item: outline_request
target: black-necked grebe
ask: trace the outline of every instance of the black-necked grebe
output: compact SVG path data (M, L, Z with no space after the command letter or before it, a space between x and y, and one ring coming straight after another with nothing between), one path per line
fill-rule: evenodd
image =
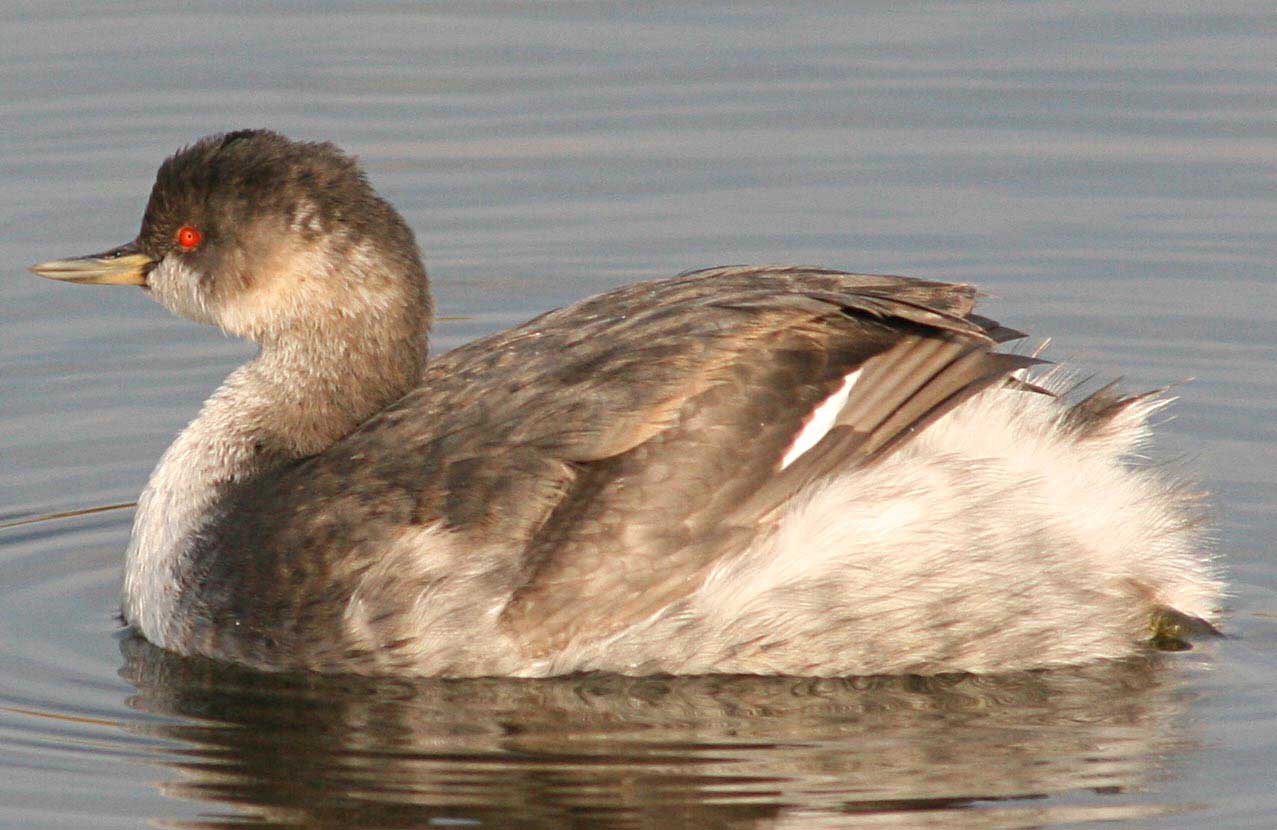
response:
M76 282L142 285L169 310L259 343L260 355L231 374L163 456L140 499L123 580L123 618L158 646L273 669L440 675L550 675L577 671L835 674L1018 670L1129 656L1163 628L1212 618L1221 588L1204 548L1197 500L1190 490L1129 460L1160 400L1103 390L1069 405L1022 373L1035 360L993 349L1020 334L974 314L971 287L791 266L723 267L615 289L426 361L431 302L414 235L349 157L330 144L297 143L265 130L210 136L170 157L161 167L136 241L100 255L35 265L36 274Z

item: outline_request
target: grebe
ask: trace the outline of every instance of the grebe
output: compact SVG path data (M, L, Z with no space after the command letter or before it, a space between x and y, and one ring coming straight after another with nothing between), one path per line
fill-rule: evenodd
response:
M993 349L1020 334L974 313L971 286L789 266L721 267L618 288L425 361L431 302L415 237L393 207L376 194L355 161L330 144L294 142L267 130L207 136L162 163L136 240L101 254L34 265L35 274L77 283L140 285L172 312L258 343L259 355L232 373L164 454L140 498L126 558L121 607L125 622L162 648L276 670L455 676L544 676L581 671L835 675L1023 670L1129 656L1156 637L1210 624L1221 592L1192 490L1132 460L1163 398L1102 390L1066 405L1058 373L1030 382L1023 371L1038 360Z

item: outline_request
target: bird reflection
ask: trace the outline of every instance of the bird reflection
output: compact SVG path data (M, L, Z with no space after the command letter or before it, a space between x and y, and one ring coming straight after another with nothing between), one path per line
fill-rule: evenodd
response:
M1139 790L1153 771L1149 760L1187 746L1176 719L1184 693L1156 655L1072 670L1001 675L824 679L725 676L641 678L591 674L544 680L417 680L275 675L175 656L132 636L123 640L123 676L138 688L129 704L147 713L180 719L142 722L132 728L180 743L164 793L227 806L225 813L204 816L198 826L396 827L435 826L699 828L905 826L992 828L1144 816L1174 808Z

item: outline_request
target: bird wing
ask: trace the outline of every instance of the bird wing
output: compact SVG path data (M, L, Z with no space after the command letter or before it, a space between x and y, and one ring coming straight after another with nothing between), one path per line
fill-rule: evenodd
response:
M962 286L812 271L734 268L685 275L675 282L628 288L565 310L446 358L433 370L463 383L467 402L449 408L477 417L470 404L484 398L478 430L460 426L458 434L488 436L485 449L458 444L440 455L451 459L440 490L429 495L447 524L520 540L524 579L501 616L531 654L550 654L579 635L603 636L640 620L693 590L711 564L749 544L804 485L836 471L875 461L965 398L1033 361L991 351L996 342L1019 334L971 314L972 291ZM786 456L815 410L859 371L827 434L793 459ZM485 394L497 377L507 386Z

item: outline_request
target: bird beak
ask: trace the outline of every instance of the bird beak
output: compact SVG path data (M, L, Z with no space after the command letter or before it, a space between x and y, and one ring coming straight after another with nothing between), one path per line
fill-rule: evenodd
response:
M147 276L157 260L140 251L135 241L125 245L97 254L46 262L31 266L28 270L40 276L57 280L86 284L125 285L146 286Z

